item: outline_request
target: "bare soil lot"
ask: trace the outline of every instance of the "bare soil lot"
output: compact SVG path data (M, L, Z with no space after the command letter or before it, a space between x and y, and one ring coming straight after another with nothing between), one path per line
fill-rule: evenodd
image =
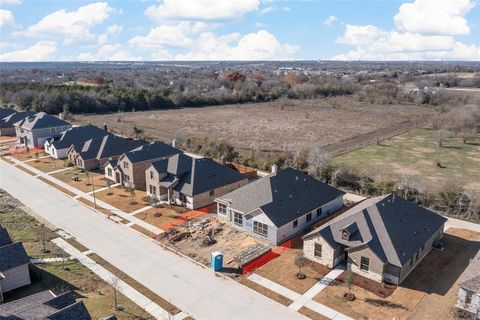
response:
M173 138L182 139L190 137L208 137L212 139L224 139L233 144L238 150L249 149L272 151L288 149L296 150L335 143L352 137L433 113L432 109L425 107L401 105L378 105L357 102L350 96L310 100L291 100L286 103L282 102L230 105L139 112L84 116L76 116L77 122L92 123L101 126L104 122L116 132L131 135L133 126L145 128L145 135L170 142Z
M227 222L213 214L205 214L203 216L191 219L180 225L173 228L168 232L162 234L157 238L162 243L179 251L193 259L207 266L210 266L210 256L212 251L221 251L224 255L224 271L232 270L233 273L238 268L237 264L233 260L236 255L254 245L259 243L272 247L269 243L250 236L243 232L238 230ZM206 245L204 241L208 237L213 240L210 244Z
M64 162L63 160L59 160L52 157L49 157L45 158L41 158L31 161L27 162L28 165L34 168L43 172L50 172L62 169L64 169Z
M339 280L335 281L316 296L314 300L337 310L355 319L429 319L433 320L442 319L454 319L453 312L458 290L458 279L468 264L470 260L480 248L480 234L466 230L449 228L445 234L445 251L432 250L412 272L402 284L396 288L394 292L386 298L382 298L359 286L353 285L352 290L356 297L354 302L346 302L342 295L348 291Z
M51 176L62 181L83 192L93 192L93 187L97 190L101 188L106 187L107 181L103 174L95 172L89 172L88 175L84 172L79 171L74 168L70 168L70 169L51 174ZM74 176L78 177L78 181L71 180ZM91 185L93 181L94 186ZM31 164L30 162L27 164Z
M137 210L143 208L149 204L144 200L146 197L146 192L139 190L135 190L134 194L133 199L131 193L127 191L124 187L119 186L95 193L97 199L99 199L125 212L130 213Z

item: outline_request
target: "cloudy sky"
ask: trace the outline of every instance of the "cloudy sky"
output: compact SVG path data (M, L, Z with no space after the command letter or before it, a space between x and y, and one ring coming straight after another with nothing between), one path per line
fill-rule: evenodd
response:
M480 3L476 0L376 0L372 1L350 0L124 0L89 1L28 0L0 0L0 61L125 60L276 60L299 59L374 60L480 60Z

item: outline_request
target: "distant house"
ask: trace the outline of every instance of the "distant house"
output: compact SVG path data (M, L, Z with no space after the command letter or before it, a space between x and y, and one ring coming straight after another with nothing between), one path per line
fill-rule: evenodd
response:
M135 189L146 190L145 172L145 168L151 162L166 158L176 154L182 153L182 151L164 143L158 141L152 143L146 144L123 154L118 159L118 161L114 169L115 171L115 182L125 186L128 184L134 185ZM106 170L109 170L109 164L106 165ZM109 178L108 174L106 173L106 177Z
M15 129L14 124L23 119L30 116L34 115L34 113L32 112L14 112L0 119L0 136L15 136Z
M87 125L85 126L73 127L63 132L60 137L54 137L46 140L44 146L45 152L49 154L53 157L57 159L62 159L67 158L67 152L70 147L74 144L82 143L88 140L95 138L103 137L110 134L108 132L95 126L91 125Z
M92 170L100 168L107 162L112 159L116 159L121 155L144 144L149 143L144 140L131 140L110 134L101 137L88 140L82 143L74 144L68 149L67 154L68 159L76 166L80 167L86 170Z
M443 236L445 218L393 194L381 196L367 199L303 237L305 256L309 259L332 268L342 261L347 261L347 267L354 272L378 282L386 282L399 285L433 247L440 246Z
M6 229L5 229L0 226L0 302L3 302L3 294L10 291L23 286L31 284L28 264L29 265L30 261L21 242L13 243Z
M72 127L70 123L48 114L44 112L40 112L33 115L29 116L19 121L14 124L18 143L23 144L28 147L42 147L47 139L61 136L62 132Z
M265 239L273 243L278 244L305 230L311 225L327 217L334 212L343 207L343 198L344 192L317 180L304 172L289 168L276 172L274 169L272 174L244 186L236 190L216 198L218 215L226 219L249 234Z
M56 296L53 292L46 290L29 296L0 305L0 319L15 320L29 320L33 319L44 320L91 320L91 317L82 301L76 301L72 290Z
M145 169L146 189L148 195L156 197L162 201L166 201L171 204L183 205L191 209L195 209L205 206L214 202L215 197L221 196L248 183L247 177L232 169L216 162L209 158L193 158L185 154L181 153L162 160L152 162Z
M459 279L459 287L458 298L456 306L459 308L468 312L478 319L480 319L480 250L476 255L471 261Z

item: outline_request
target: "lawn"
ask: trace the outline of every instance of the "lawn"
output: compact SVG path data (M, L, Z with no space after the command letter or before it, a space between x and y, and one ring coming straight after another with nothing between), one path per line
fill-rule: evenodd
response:
M102 173L94 172L89 172L88 175L84 172L79 171L74 168L69 168L71 169L52 174L51 176L74 187L83 192L92 192L93 188L98 189L103 188L107 186L107 180ZM80 181L73 181L72 178L73 176L77 176ZM92 186L92 178L93 180L94 186Z
M40 158L36 160L30 161L29 161L25 164L27 164L32 167L43 172L50 172L62 169L65 169L63 160L59 160L52 157L48 157L46 158Z
M346 165L350 167L359 169L362 173L375 177L382 175L396 180L407 179L414 185L420 185L427 180L431 186L440 185L453 178L480 190L480 136L471 144L464 144L459 137L455 137L452 132L447 135L444 147L438 147L438 130L424 128L422 129L415 129L405 134L380 142L380 145L371 145L340 156L333 160L333 165ZM437 162L441 164L445 168L438 167Z
M103 191L96 192L96 198L101 200L125 212L130 213L134 211L144 207L148 205L148 201L145 201L146 195L146 191L136 190L135 191L132 203L132 195L124 187L118 186Z
M445 234L445 251L432 250L407 278L388 298L382 298L369 291L354 285L352 291L357 299L352 302L346 302L343 295L347 290L340 281L335 281L316 296L314 300L356 319L429 319L433 320L442 319L453 319L452 314L458 293L457 281L471 259L480 248L480 234L462 229L448 229Z
M292 290L300 294L304 293L320 280L330 271L328 268L318 265L308 264L302 269L302 273L306 274L306 279L301 280L297 279L296 275L299 271L297 266L295 266L294 261L295 255L300 252L302 252L302 249L291 248L280 254L281 255L254 271L256 273L268 279Z

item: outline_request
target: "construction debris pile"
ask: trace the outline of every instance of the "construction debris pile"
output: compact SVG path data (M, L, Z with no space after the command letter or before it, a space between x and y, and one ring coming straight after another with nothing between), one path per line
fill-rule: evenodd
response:
M237 229L228 222L214 214L208 214L187 221L159 235L158 240L176 250L207 266L210 266L210 254L214 251L221 251L224 255L224 267L235 268L239 267L238 263L238 259L239 254L252 247L261 244L265 246L271 247L271 245L259 239L252 237Z

